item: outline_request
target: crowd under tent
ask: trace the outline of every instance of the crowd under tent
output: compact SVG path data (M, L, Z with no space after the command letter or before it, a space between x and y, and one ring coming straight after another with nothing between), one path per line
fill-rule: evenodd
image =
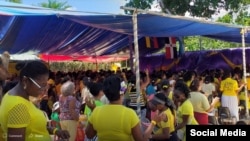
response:
M135 60L139 62L138 55L142 56L146 54L139 54L138 49L138 39L148 36L149 37L173 37L196 36L204 36L225 41L243 43L250 43L250 36L245 36L241 34L242 26L231 25L198 20L179 16L167 15L162 13L156 14L151 14L147 12L143 13L143 11L138 14L136 8L133 15L121 15L101 14L97 15L76 11L63 11L31 6L9 3L0 1L0 52L8 51L12 54L20 54L29 51L34 51L40 54L52 55L75 56L93 56L97 57L107 55L114 54L119 50L130 47L130 57L133 57L132 51L133 49L132 44L135 43ZM136 74L138 74L139 66L140 65L136 64ZM138 86L139 80L136 85Z

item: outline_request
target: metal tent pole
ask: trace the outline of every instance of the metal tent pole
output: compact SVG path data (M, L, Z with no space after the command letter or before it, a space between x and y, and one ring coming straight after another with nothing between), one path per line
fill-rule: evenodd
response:
M242 38L242 51L243 67L243 77L244 83L247 83L246 74L246 62L245 47L245 35L247 31L247 30L246 28L242 28L241 32ZM247 119L249 118L248 103L248 95L247 86L244 86L245 99L246 105L246 115Z
M134 68L133 55L133 51L132 38L133 37L129 36L129 44L130 56L130 60L129 58L130 64L130 69L133 71L131 72L135 72Z
M135 64L136 80L136 85L137 101L137 113L139 117L140 118L141 118L141 114L140 99L141 95L139 94L141 93L140 88L140 77L139 62L139 55L138 40L138 32L137 17L137 10L134 10L133 15L133 25L134 41L135 57Z

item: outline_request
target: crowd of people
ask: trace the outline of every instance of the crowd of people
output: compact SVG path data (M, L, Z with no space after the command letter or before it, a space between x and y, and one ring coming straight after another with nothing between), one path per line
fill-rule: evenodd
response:
M208 125L213 123L209 121L210 117L216 120L220 118L218 112L221 107L226 107L229 111L231 116L235 118L235 122L242 122L240 118L245 116L244 110L239 111L239 106L246 108L246 98L243 93L246 85L242 80L242 71L238 68L231 70L206 70L201 73L188 70L184 70L179 72L157 71L150 72L147 70L140 72L140 94L137 93L136 78L135 74L130 70L105 71L101 70L98 72L94 71L64 72L52 72L47 68L45 64L39 61L28 61L17 64L17 68L21 72L14 77L6 79L3 86L3 96L0 107L0 132L2 139L10 141L14 140L27 141L39 140L44 141L51 140L51 135L54 135L52 140L89 141L95 140L102 141L109 140L130 141L186 141L185 132L186 125Z

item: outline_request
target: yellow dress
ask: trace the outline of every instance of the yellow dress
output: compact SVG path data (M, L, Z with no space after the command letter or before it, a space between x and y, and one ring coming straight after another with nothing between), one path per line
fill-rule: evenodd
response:
M47 130L47 121L43 112L39 109L31 102L19 96L15 96L9 95L8 93L4 95L0 108L1 113L0 116L0 120L1 130L3 135L1 136L6 140L7 140L6 135L7 137L7 132L8 128L26 128L25 137L25 141L50 141L51 139L49 134Z

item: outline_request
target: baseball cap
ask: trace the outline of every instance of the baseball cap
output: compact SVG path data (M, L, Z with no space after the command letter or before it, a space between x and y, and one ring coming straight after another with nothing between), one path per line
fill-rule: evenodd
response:
M52 108L52 112L53 112L58 109L59 109L60 106L58 101L54 103Z
M168 89L170 86L170 84L168 80L163 80L161 83L161 89Z

